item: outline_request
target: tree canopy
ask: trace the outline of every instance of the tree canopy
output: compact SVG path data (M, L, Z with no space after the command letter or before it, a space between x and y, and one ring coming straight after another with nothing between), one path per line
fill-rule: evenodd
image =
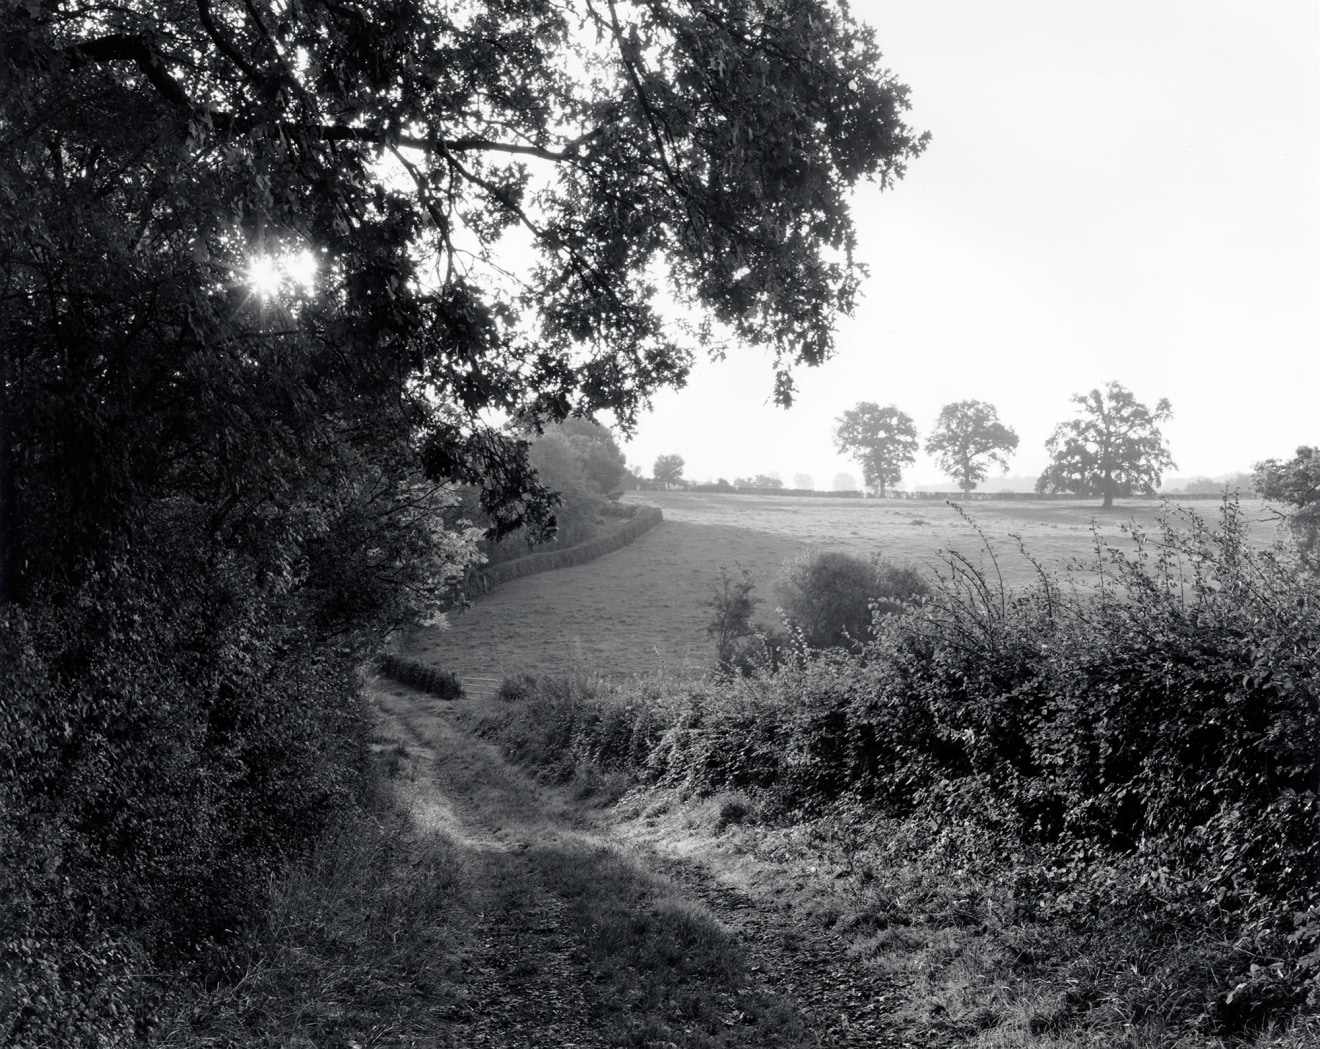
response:
M1101 495L1105 509L1112 506L1114 498L1138 493L1154 495L1164 470L1175 468L1158 425L1173 415L1168 399L1159 400L1153 412L1117 382L1109 382L1105 387L1071 397L1082 411L1081 417L1059 424L1045 445L1053 460L1039 478L1036 487L1038 492L1067 492L1085 496Z
M852 455L862 468L865 485L878 489L883 497L887 488L901 481L902 467L914 462L918 444L917 432L912 418L892 405L881 407L873 402L861 402L836 418L835 433L836 448L841 453Z
M237 927L247 899L348 793L365 729L353 703L355 668L390 629L426 616L476 554L476 534L445 519L462 487L476 488L488 538L550 524L554 501L529 464L530 436L567 417L605 411L626 428L656 389L682 383L696 351L732 340L766 349L781 402L792 399L792 370L832 354L834 316L852 305L859 279L848 193L862 181L889 187L925 142L906 125L907 90L882 68L874 37L833 0L457 0L126 0L6 4L0 14L0 670L0 735L1 851L0 890L62 901L45 915L88 902L106 922L178 951Z
M993 463L1007 471L1008 455L1018 446L1018 437L1015 431L1000 422L995 406L982 401L966 400L944 405L934 430L926 444L926 452L936 456L940 469L957 481L965 495L975 489L978 483L986 479L989 464Z
M655 482L667 486L682 484L685 461L682 456L675 454L665 454L657 457L653 466L653 478Z
M781 401L792 399L791 369L831 355L833 316L851 306L858 283L847 191L866 178L888 186L924 144L903 122L908 92L882 69L873 35L832 2L472 2L468 3L130 3L10 7L5 14L3 191L6 273L5 383L13 421L6 441L8 582L57 516L71 533L127 525L126 505L164 489L225 507L224 525L266 503L300 457L346 429L357 445L401 440L418 448L428 478L482 484L500 529L542 511L518 442L489 424L490 412L542 421L607 408L626 426L654 389L684 380L694 339L718 332L771 349ZM662 317L658 279L711 322L688 334ZM316 276L314 288L269 276L291 259ZM38 489L63 505L48 517L37 511Z

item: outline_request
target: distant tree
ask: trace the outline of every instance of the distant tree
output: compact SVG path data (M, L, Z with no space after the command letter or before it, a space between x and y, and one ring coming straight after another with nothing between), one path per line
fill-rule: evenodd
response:
M853 456L862 467L865 485L878 489L883 497L887 488L901 480L902 468L914 462L918 444L917 432L912 418L892 405L881 407L872 402L861 402L836 419L835 435L836 447L839 452Z
M656 482L667 487L682 484L685 462L682 456L675 454L657 456L653 468L653 477Z
M1166 447L1158 424L1172 417L1170 401L1161 398L1152 412L1119 383L1111 382L1104 388L1073 396L1071 400L1082 409L1082 417L1060 424L1045 444L1053 460L1036 483L1038 493L1060 492L1101 496L1103 508L1111 508L1115 497L1139 493L1152 496L1160 483L1162 472L1175 466Z
M1273 459L1256 463L1252 486L1262 498L1286 504L1294 508L1283 513L1297 541L1298 550L1304 564L1313 571L1320 567L1320 447L1300 446L1292 459L1285 462Z
M1006 473L1008 466L1008 454L1015 450L1019 440L1015 431L1000 422L994 406L978 400L965 400L944 405L934 430L925 447L927 452L935 456L942 471L957 481L965 495L986 479L990 462L996 464Z
M751 477L736 478L734 482L735 487L779 489L784 487L782 479L775 473L768 474L758 474Z
M837 491L857 491L857 486L856 479L851 473L845 472L839 472L834 476L832 484L832 490Z
M1253 491L1255 479L1252 474L1235 473L1215 478L1204 476L1189 477L1180 486L1170 489L1163 489L1171 494L1181 494L1219 495L1226 492L1231 493L1235 491Z
M794 474L793 481L793 488L800 490L810 491L814 490L814 479L812 475L803 473Z

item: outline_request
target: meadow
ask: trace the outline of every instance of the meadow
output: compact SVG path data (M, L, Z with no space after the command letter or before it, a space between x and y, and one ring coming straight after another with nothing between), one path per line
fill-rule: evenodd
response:
M1037 564L1085 587L1088 578L1068 566L1094 558L1096 542L1130 549L1129 527L1152 531L1163 504L1156 500L1130 500L1102 512L1094 500L1040 501L990 500L968 503L966 517L945 502L745 495L675 491L630 492L625 501L661 507L665 522L629 546L588 564L521 579L482 597L464 612L451 614L446 627L419 630L408 645L415 658L450 669L477 691L489 690L505 676L521 673L620 676L705 672L714 662L714 648L705 628L711 614L705 605L721 567L745 566L757 582L757 621L777 626L775 583L787 560L809 548L833 549L918 566L933 576L946 568L943 558L951 551L1001 575L1009 589L1027 588L1037 581ZM1266 546L1276 538L1275 515L1263 501L1243 501L1253 545ZM1219 510L1217 502L1198 501L1188 507L1212 522ZM982 534L997 562L988 559Z

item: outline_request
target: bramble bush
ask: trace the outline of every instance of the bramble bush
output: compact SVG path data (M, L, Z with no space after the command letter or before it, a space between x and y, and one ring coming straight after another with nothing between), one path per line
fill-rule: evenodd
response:
M515 752L526 760L555 760L561 777L580 763L605 760L642 780L705 792L739 790L757 793L768 811L816 812L842 804L874 817L948 826L987 843L983 862L1017 890L1024 912L1088 928L1126 928L1157 948L1195 957L1168 978L1184 985L1176 1006L1180 1019L1225 1031L1244 1029L1320 1001L1320 605L1319 585L1285 551L1252 549L1237 502L1227 500L1215 526L1190 511L1166 512L1153 534L1132 531L1133 547L1120 550L1097 541L1093 561L1074 566L1068 588L1042 569L1037 587L1011 593L994 570L952 555L939 585L905 615L878 619L876 637L861 652L805 652L776 671L606 694L585 689L551 702L547 683L521 682L520 705L502 716L520 735Z

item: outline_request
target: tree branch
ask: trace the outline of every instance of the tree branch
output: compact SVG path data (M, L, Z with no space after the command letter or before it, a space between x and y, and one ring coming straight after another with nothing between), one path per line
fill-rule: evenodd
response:
M210 0L197 0L197 7L202 26L217 48L253 82L262 83L266 78L255 67L251 65L237 48L227 39L215 22L211 11Z
M146 36L138 34L113 34L108 36L74 45L66 49L64 54L71 67L76 69L84 65L117 61L130 61L135 63L146 78L163 98L172 105L189 109L193 108L192 100L167 70Z
M578 158L581 147L601 136L604 130L597 128L570 140L560 149L519 142L507 142L476 135L445 139L433 135L421 137L378 128L292 121L269 121L256 116L241 118L232 113L207 109L212 126L221 133L245 134L258 128L270 128L290 137L301 137L320 142L351 142L440 153L493 152L537 158L553 162L567 162ZM140 34L113 34L67 47L63 54L73 69L92 64L126 61L134 62L163 99L174 106L191 111L199 108L167 70L165 64L148 36ZM261 74L242 59L226 41L223 45L217 39L217 46L250 76L260 81ZM205 0L199 0L199 9L206 7ZM209 27L218 29L212 20Z

